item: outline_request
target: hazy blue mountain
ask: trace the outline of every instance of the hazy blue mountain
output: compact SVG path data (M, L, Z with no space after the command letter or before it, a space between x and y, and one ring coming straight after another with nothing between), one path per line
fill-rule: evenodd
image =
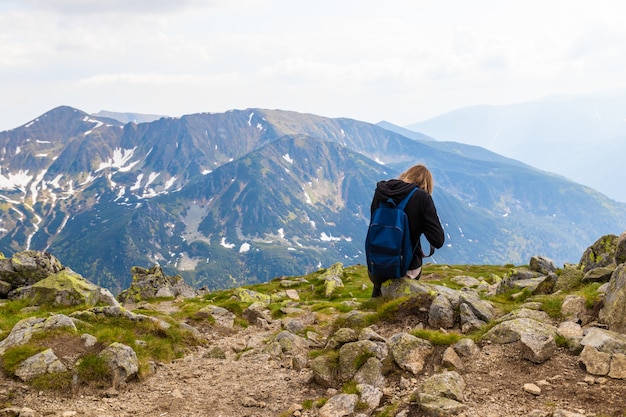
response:
M164 117L169 117L165 115L158 115L126 112L126 113L106 111L107 110L101 110L101 111L91 114L94 117L99 118L103 118L116 120L124 124L129 123L147 123L152 122Z
M131 265L149 267L158 262L169 274L181 273L191 285L219 288L266 281L277 276L303 274L339 261L348 264L364 263L363 244L369 218L369 208L376 181L395 177L413 163L425 163L434 173L436 184L434 197L447 237L446 244L429 261L451 263L527 263L531 255L550 256L556 263L577 262L584 249L604 233L621 233L626 227L626 207L589 188L475 146L451 142L412 139L380 126L345 118L333 119L287 111L255 109L235 110L217 114L201 113L175 118L163 118L147 123L122 123L112 117L95 117L70 107L59 107L20 127L0 133L0 250L8 256L26 248L47 250L87 278L116 292L129 286Z
M590 186L619 201L626 202L626 188L622 186L626 180L626 172L620 159L626 152L626 90L572 96L561 95L548 97L542 100L501 106L475 106L458 109L428 120L406 126L412 130L445 141L453 141L480 146L547 171L558 173L577 182Z

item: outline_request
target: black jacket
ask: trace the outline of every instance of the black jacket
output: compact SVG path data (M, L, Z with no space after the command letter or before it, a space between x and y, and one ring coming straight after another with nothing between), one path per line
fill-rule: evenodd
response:
M419 237L423 234L433 247L438 249L442 247L444 243L444 232L437 214L435 206L431 196L424 190L418 189L411 198L405 208L405 212L408 216L411 241L414 247L419 243ZM412 184L396 179L385 181L378 181L371 206L371 215L373 215L374 210L378 208L381 202L391 198L398 204L416 185ZM421 249L418 245L409 269L416 269L422 265ZM424 252L427 254L429 248L425 248Z

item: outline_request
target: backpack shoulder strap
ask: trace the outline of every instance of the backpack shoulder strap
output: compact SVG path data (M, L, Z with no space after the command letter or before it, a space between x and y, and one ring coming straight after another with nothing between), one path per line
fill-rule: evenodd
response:
M398 209L403 210L404 210L410 199L416 191L418 187L414 187L409 193L398 205Z

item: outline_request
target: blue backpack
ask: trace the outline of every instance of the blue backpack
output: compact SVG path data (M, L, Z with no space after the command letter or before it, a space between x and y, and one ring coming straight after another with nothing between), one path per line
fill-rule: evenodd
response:
M397 206L392 198L381 202L379 206L373 213L368 230L365 243L366 258L369 274L384 278L399 278L405 275L412 260L414 251L410 237L408 217L404 211L408 202L418 188L414 188Z

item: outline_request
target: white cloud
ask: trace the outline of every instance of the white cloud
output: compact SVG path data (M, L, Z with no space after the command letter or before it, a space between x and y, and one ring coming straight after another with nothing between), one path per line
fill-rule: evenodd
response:
M468 104L504 104L529 100L560 92L575 93L623 85L626 78L626 27L621 22L626 6L621 0L599 0L592 3L561 0L513 2L493 0L461 1L342 1L320 0L314 3L273 0L210 1L126 0L5 0L0 3L0 92L13 99L0 102L0 130L14 128L63 103L91 113L102 109L177 116L208 111L214 112L255 107L287 109L333 117L349 117L371 122L386 120L398 124L409 124Z

